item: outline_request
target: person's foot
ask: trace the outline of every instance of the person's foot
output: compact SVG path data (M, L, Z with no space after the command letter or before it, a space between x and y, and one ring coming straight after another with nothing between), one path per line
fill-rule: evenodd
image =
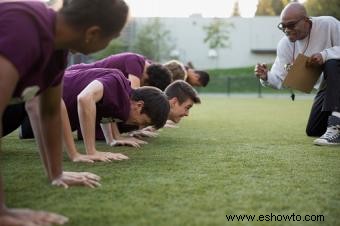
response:
M315 139L313 143L316 145L329 146L340 145L340 118L332 115L328 117L328 126L326 132L319 138Z
M3 226L35 226L58 225L62 225L66 223L67 223L68 219L66 217L53 213L42 211L36 211L28 209L7 209L6 211L1 213L0 216L0 225Z

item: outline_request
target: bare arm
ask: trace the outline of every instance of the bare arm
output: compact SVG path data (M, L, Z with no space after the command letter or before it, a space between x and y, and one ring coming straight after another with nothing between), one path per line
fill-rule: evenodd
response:
M60 108L61 104L60 100L61 96L61 85L49 88L38 97L27 105L28 112L32 124L32 128L37 141L44 165L49 178L51 180L53 185L60 186L67 188L70 186L78 185L92 187L100 186L99 181L100 177L94 174L86 172L62 172L62 162L61 117L61 110Z
M78 105L78 113L81 130L84 141L85 146L87 154L96 154L95 141L95 135L96 103L103 97L104 89L103 84L95 80L88 85L77 97Z
M87 155L83 155L79 153L77 149L74 141L69 119L67 110L64 102L62 99L61 104L61 118L62 122L63 140L66 147L66 151L70 159L74 162L86 162L93 163L94 161L90 159Z
M6 107L11 97L19 78L19 75L15 67L5 58L0 55L0 88L1 92L0 99L0 137L2 137L2 120L1 120ZM6 209L5 204L3 187L2 180L2 175L0 175L0 213L3 213ZM0 142L0 155L2 154L1 149L1 139ZM0 170L1 172L1 167Z
M104 155L86 155L79 153L75 145L74 138L73 140L72 130L69 121L69 119L66 107L64 101L62 101L61 104L61 113L63 128L63 133L64 141L68 155L73 162L83 162L92 163L96 161L101 161L118 160L127 159L129 158L119 153L115 154L113 153L106 156Z
M49 166L48 161L45 150L42 135L41 137L40 121L39 100L40 102L39 97L34 97L33 99L27 102L26 101L25 107L28 114L32 129L32 130L34 134L35 140L39 148L40 152L39 152L41 159L43 162L44 167L46 175L48 176L52 173L49 172Z
M62 173L62 141L60 105L61 107L61 85L55 87L51 87L46 90L40 95L39 102L39 111L41 123L41 136L43 140L43 144L44 146L41 151L45 152L50 171L49 174L49 178L52 180L56 179L60 177Z
M100 124L107 144L111 146L125 145L128 146L136 147L140 147L141 144L146 144L147 142L145 141L130 137L122 137L120 133L116 123L114 122L110 122L112 123L102 123Z
M3 185L2 176L0 172L0 225L9 225L7 226L22 225L38 224L40 225L49 223L50 224L62 224L66 223L68 219L60 215L55 214L42 211L35 211L28 209L16 209L12 208L10 209L5 206L5 197L3 189ZM16 69L7 59L0 55L0 88L1 92L0 99L0 137L2 137L2 120L3 113L13 93L17 83L19 79L19 75ZM1 139L0 142L0 155L1 153ZM1 166L0 169L1 172Z
M107 144L111 144L114 140L111 128L111 122L109 123L100 123L101 128L105 138L105 140Z
M95 138L96 108L96 104L103 96L104 88L101 82L95 80L88 85L78 96L78 113L81 129L82 134L86 150L87 153L92 160L96 160L100 161L109 162L112 160L119 160L128 159L128 157L119 153L103 152L97 152L95 145Z
M113 140L114 142L109 143L111 146L122 145L130 146L138 148L141 147L142 144L147 144L147 142L133 137L123 137L120 133L116 122L112 122L114 123L111 123L111 128Z

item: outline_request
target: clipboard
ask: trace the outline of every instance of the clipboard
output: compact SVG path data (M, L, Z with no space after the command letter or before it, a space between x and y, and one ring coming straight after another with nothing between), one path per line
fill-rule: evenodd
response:
M314 86L318 80L321 74L322 70L320 66L314 66L306 67L306 62L310 58L302 54L299 54L294 62L294 63L289 70L287 75L282 84L286 87L294 89L301 91L305 93L310 93L313 89Z

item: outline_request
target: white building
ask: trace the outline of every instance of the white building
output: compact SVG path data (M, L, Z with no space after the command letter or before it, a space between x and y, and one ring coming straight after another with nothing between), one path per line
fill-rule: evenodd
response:
M182 62L186 62L190 61L198 68L204 69L221 68L233 68L251 66L259 62L271 63L275 60L276 47L278 42L283 35L282 31L276 28L280 20L279 17L275 17L267 16L263 17L245 18L240 17L220 18L226 22L234 25L229 28L230 47L218 50L209 50L208 45L203 41L206 35L203 27L208 25L212 22L213 18L203 18L198 16L187 18L160 18L161 23L164 25L164 29L169 30L175 47L172 52L173 55L178 57ZM132 40L140 28L152 18L134 18L127 27L125 32L128 39Z

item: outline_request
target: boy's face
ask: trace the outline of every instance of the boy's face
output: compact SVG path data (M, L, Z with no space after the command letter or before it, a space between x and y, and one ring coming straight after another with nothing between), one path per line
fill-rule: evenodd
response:
M188 75L187 82L191 85L195 87L201 87L202 85L199 79L200 77L200 75L196 73L193 69L188 69L187 73Z
M129 117L127 121L128 124L136 125L144 127L144 126L148 126L152 124L150 117L146 114L145 113L141 113L142 109L143 109L144 103L143 101L131 101L131 108Z
M169 119L176 123L180 122L180 121L184 116L188 116L189 114L190 108L193 106L194 102L189 98L181 104L179 102L177 98L175 97L169 100L170 106L170 111L168 119Z
M140 114L135 118L135 122L137 126L138 125L142 127L145 127L151 125L152 123L150 118L147 114L143 113L141 114Z

